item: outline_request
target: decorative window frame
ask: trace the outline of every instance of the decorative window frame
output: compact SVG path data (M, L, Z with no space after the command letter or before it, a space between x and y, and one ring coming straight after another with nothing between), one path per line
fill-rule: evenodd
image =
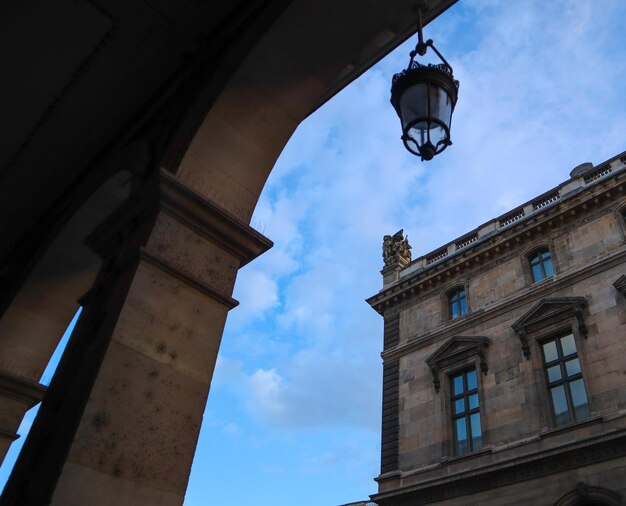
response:
M433 378L433 382L436 392L439 392L441 388L441 377L442 371L447 375L470 367L476 364L476 359L478 359L478 365L475 369L486 375L488 371L488 364L486 354L486 350L490 343L490 338L483 336L474 337L466 336L455 336L446 341L441 347L425 360L430 370Z
M552 415L552 406L547 384L541 348L541 344L547 340L569 333L573 334L583 374L591 416L594 415L593 397L591 394L593 386L589 375L584 373L588 368L587 359L583 344L587 337L588 331L583 314L587 306L587 300L583 297L559 297L555 298L544 298L535 304L519 319L511 326L519 338L523 355L527 360L531 360L534 379L535 391L539 404L543 407L539 414L543 430L549 430L557 427Z
M426 359L426 363L430 369L433 379L433 384L436 392L440 394L440 408L442 427L444 432L441 450L443 460L463 458L479 453L490 451L487 438L488 425L485 417L486 407L482 379L488 372L487 350L491 340L486 336L455 336L446 341L431 355ZM454 429L452 425L452 410L451 401L452 395L450 381L443 381L443 389L441 378L447 380L456 374L472 368L476 369L477 374L478 390L480 406L483 449L458 456L454 453Z
M531 357L531 348L529 338L538 339L545 339L551 334L570 329L586 340L588 334L588 330L584 320L583 312L587 306L587 300L583 297L563 297L559 298L544 298L537 303L511 326L519 337L523 354L527 360Z
M547 241L537 242L525 249L521 258L526 286L536 285L550 279L554 279L559 273L559 267L554 250L552 241ZM532 270L530 263L533 255L542 250L547 250L550 254L554 275L550 277L547 277L537 281L534 281Z
M470 299L467 280L463 279L449 285L443 290L441 291L440 295L442 310L442 319L441 323L445 323L458 321L467 316L471 311ZM451 314L449 301L451 293L459 289L463 289L465 293L466 313L458 317L453 319Z
M626 201L613 207L613 211L615 219L617 222L622 235L623 241L626 242Z

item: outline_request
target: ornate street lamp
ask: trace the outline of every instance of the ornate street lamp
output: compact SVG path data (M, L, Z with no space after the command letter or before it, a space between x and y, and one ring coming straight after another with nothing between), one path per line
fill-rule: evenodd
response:
M418 24L418 43L415 50L411 51L409 65L405 70L393 76L391 91L391 102L401 121L403 133L402 139L406 148L423 160L430 160L450 145L450 128L452 113L456 104L459 84L454 78L452 68L441 54L434 46L432 39L424 42L422 32L422 16L420 8ZM414 60L417 55L424 56L429 46L441 60L442 64L421 64Z

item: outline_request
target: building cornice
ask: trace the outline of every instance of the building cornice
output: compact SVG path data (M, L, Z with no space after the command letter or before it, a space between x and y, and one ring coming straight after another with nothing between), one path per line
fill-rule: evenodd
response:
M242 266L248 263L268 250L273 246L273 242L251 227L237 219L225 210L194 192L167 170L162 169L160 181L161 209L178 221L183 223L204 237L214 242L240 260Z
M142 260L161 271L162 271L184 283L184 284L205 295L222 305L228 310L230 310L238 306L239 302L234 298L221 294L210 286L196 278L191 276L175 266L149 253L145 248L141 248L140 252Z
M622 264L626 259L626 244L618 250L611 253L610 255L576 270L544 280L515 293L490 307L471 312L453 321L446 322L436 329L426 334L410 336L407 342L384 351L380 354L384 360L400 357L413 352L429 345L436 341L464 333L466 329L480 322L484 322L501 316L510 314L511 310L542 299L562 289L573 285L584 279L595 275L600 271L606 270Z
M0 370L0 391L3 397L8 397L32 407L43 399L47 388L43 385L23 377L12 374L6 371Z
M463 471L426 480L414 485L406 486L371 496L373 501L381 505L405 506L440 501L454 497L472 494L497 487L537 478L551 474L620 457L626 455L626 429L614 431L570 442L558 447L523 455L503 462L495 462L479 468L474 467L469 471ZM413 473L401 473L401 477L409 475ZM382 475L376 481L383 481Z
M416 297L449 283L454 279L518 251L520 247L546 235L546 231L561 229L566 224L578 223L582 215L586 219L610 213L612 204L624 195L626 176L626 164L613 171L611 175L595 182L590 186L571 191L558 199L528 215L523 219L499 229L493 226L493 230L484 234L479 240L469 242L461 249L456 249L454 253L448 254L426 266L428 256L422 257L414 261L400 273L399 280L366 300L381 315L410 298ZM457 240L449 244L449 249L454 249L456 243L464 242Z

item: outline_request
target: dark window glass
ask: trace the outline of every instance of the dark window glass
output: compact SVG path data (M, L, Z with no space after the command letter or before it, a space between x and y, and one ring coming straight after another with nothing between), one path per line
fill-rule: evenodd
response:
M571 333L542 343L543 359L547 378L555 424L559 426L588 418L590 414L588 402L583 380L574 337Z
M456 455L461 455L468 452L479 450L482 448L482 434L479 407L479 397L477 387L477 375L475 370L470 370L455 375L451 378L454 434L454 450Z
M558 381L558 380L562 379L561 373L561 369L560 365L556 364L558 365L547 368L548 376L550 382Z
M550 252L547 250L542 250L535 253L529 260L533 278L533 281L536 282L554 275L552 261Z
M467 313L467 306L465 292L464 288L460 288L448 294L449 310L451 319L454 319L458 317Z
M544 356L546 362L550 362L557 359L558 355L556 347L556 341L553 340L543 344Z
M572 334L568 334L567 336L560 338L561 347L563 351L563 355L566 356L577 353L575 342L574 338Z

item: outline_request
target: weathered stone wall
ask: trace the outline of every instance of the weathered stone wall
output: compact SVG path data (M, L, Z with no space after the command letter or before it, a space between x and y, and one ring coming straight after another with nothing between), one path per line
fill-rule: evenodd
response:
M447 506L457 506L473 504L487 504L491 506L503 506L507 505L530 506L553 504L566 494L576 489L577 483L584 483L589 486L600 487L610 490L623 490L624 486L623 478L626 474L626 459L618 459L542 477L542 478L497 488L473 494L446 500L438 503Z
M479 378L484 442L489 445L504 444L531 436L548 427L548 410L539 346L531 347L531 360L523 357L520 340L510 326L539 300L541 296L532 298L528 302L492 317L488 311L476 322L463 328L460 335L488 336L491 340L487 353L489 372ZM577 344L585 382L593 414L604 415L626 408L626 368L622 359L626 351L626 299L611 285L623 272L623 266L616 266L550 293L551 297L583 296L589 300L589 306L585 318L590 333L586 339L577 336ZM400 367L400 469L405 470L437 462L451 455L450 441L453 434L443 428L450 426L449 392L446 378L442 377L442 389L437 394L432 381L432 375L426 361L450 336L445 336L401 358Z
M624 244L620 215L608 207L587 216L582 216L577 220L563 227L556 226L530 245L521 245L507 252L489 264L480 267L456 279L449 280L446 287L434 289L418 299L415 304L401 311L401 342L406 342L411 339L449 325L445 293L453 287L465 284L469 312L474 312L499 303L506 298L516 296L523 290L534 284L527 263L527 253L541 246L548 246L552 254L554 265L557 275L539 283L548 284L559 278L559 274L566 275L568 271L583 267L593 260L609 255Z
M399 342L382 353L385 361L399 359L398 410L398 468L379 476L379 494L373 497L381 506L413 504L552 504L581 483L626 494L626 362L626 296L613 285L626 271L626 225L622 211L626 201L621 194L600 206L581 205L584 195L569 209L566 202L550 220L548 225L527 233L522 223L515 234L498 243L498 236L491 243L503 245L484 261L471 264L471 254L448 261L445 266L419 273L419 283L405 282L403 292L393 291L390 299L379 298L379 311L400 313ZM590 418L563 426L554 424L539 340L566 332L573 332L590 407ZM454 455L450 382L450 374L475 366L478 374L483 449L464 455ZM555 275L533 283L527 257L540 247L550 248ZM465 286L468 305L468 314L451 321L447 312L447 291L456 286ZM489 339L482 360L478 353L446 361L447 354L464 353L462 337ZM575 301L582 309L554 315L544 308L559 301ZM513 325L537 313L544 320L514 331Z

